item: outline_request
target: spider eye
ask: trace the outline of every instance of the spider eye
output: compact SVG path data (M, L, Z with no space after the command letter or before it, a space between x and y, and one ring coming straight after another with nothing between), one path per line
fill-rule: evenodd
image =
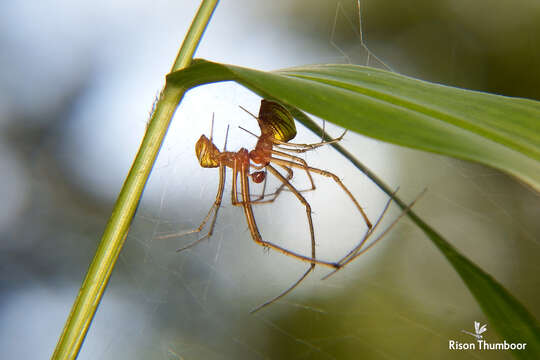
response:
M294 138L297 134L293 116L291 114L287 109L278 103L264 99L262 99L258 118L262 133L266 134L270 133L274 139L284 142L286 142Z
M220 151L217 148L206 136L202 135L197 142L195 146L195 152L201 167L210 168L218 167L219 163L217 158Z

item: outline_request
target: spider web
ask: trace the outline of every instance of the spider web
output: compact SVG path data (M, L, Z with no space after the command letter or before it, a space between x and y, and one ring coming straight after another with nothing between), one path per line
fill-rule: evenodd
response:
M105 349L83 355L98 358L126 357L172 359L213 359L244 358L263 359L430 358L507 358L505 352L449 352L448 339L470 340L459 331L471 328L474 320L488 324L486 340L500 341L470 294L454 271L420 231L405 219L374 248L328 280L320 281L328 271L320 268L289 295L260 312L250 315L251 309L277 295L295 281L307 267L305 263L259 247L251 239L242 210L230 205L230 170L223 201L213 237L182 253L174 251L197 238L196 234L178 238L158 239L162 235L193 229L199 225L215 198L218 181L217 169L200 169L192 150L199 134L209 134L211 116L215 112L214 141L222 149L226 127L230 126L227 149L252 148L256 139L240 130L239 125L258 134L255 122L236 105L241 105L256 113L259 99L233 84L220 84L193 90L185 98L172 125L149 182L109 289L94 323L106 323L108 311L121 299L126 316L113 327L122 329ZM400 186L400 197L411 200L426 187L429 192L414 208L422 217L471 259L496 278L534 313L538 315L538 267L536 260L539 228L534 218L540 200L535 194L501 173L484 167L389 145L349 133L342 144L394 187ZM322 259L335 260L353 246L365 229L360 217L344 193L328 179L314 175L318 190L304 194L313 207L318 254ZM273 204L255 206L255 214L262 236L295 251L309 253L309 234L304 210L291 193L284 192ZM310 165L335 172L351 190L374 221L381 212L387 199L377 187L327 146L303 156ZM391 69L369 50L356 18L338 2L328 45L343 62L360 62L354 57L360 53L364 63ZM341 44L339 27L346 27L359 41L352 48ZM301 128L295 142L310 143L319 141L317 136ZM293 183L302 190L308 186L305 174L296 169ZM400 214L393 207L385 217L382 229ZM340 129L326 123L326 130L336 137ZM87 342L94 341L92 331Z

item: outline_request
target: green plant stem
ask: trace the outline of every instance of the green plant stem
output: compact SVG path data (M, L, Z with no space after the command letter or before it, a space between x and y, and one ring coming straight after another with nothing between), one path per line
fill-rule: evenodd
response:
M74 303L51 359L76 359L91 322L99 304L113 269L123 245L146 183L173 115L184 94L187 89L182 87L172 87L166 85L161 94L138 152L118 197L98 248ZM199 43L212 14L219 0L203 0L188 31L171 71L175 71L188 66Z

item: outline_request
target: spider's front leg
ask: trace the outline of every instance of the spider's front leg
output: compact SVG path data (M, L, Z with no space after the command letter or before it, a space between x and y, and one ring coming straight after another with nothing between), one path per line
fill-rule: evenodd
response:
M211 237L213 233L215 226L219 209L221 205L224 189L226 170L225 166L219 166L219 180L218 191L214 202L207 214L201 223L197 228L183 232L170 234L165 235L157 237L157 239L164 239L176 237L180 237L195 233L200 233L204 228L213 213L213 216L207 234L183 247L176 249L177 253L192 247L202 241Z

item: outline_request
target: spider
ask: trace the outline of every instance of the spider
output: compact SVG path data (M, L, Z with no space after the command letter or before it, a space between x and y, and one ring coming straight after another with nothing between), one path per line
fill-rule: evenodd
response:
M232 185L231 198L232 206L242 206L252 239L259 245L272 249L310 264L306 272L287 289L272 299L252 310L254 312L276 301L289 293L305 279L314 269L316 264L334 269L327 277L346 265L364 252L383 236L381 235L366 247L362 248L379 223L390 204L389 200L374 227L358 202L349 190L336 175L328 171L309 166L304 159L289 153L302 153L327 144L340 141L345 133L335 139L312 144L298 144L288 142L296 136L296 129L293 118L289 111L277 102L262 99L259 114L255 116L244 109L258 121L261 132L254 150L249 151L244 147L234 153L226 150L226 142L221 152L212 141L212 131L209 139L202 134L194 147L200 166L206 168L219 168L219 182L217 194L214 203L198 228L184 233L161 236L160 238L176 237L201 232L213 214L207 234L178 250L183 251L212 236L217 216L223 197L227 166L232 169ZM315 248L316 244L310 205L301 193L290 182L293 176L292 168L304 170L311 184L311 190L316 189L310 173L316 173L333 179L349 197L360 213L367 226L367 231L356 246L337 262L324 261L316 258ZM273 202L284 188L288 189L305 208L311 240L311 256L303 255L263 239L258 229L251 205ZM266 182L267 170L282 183L273 194L262 194L258 199L251 200L249 179L256 183ZM288 173L285 177L272 164L279 166ZM242 199L238 199L238 178L240 174L240 191Z

